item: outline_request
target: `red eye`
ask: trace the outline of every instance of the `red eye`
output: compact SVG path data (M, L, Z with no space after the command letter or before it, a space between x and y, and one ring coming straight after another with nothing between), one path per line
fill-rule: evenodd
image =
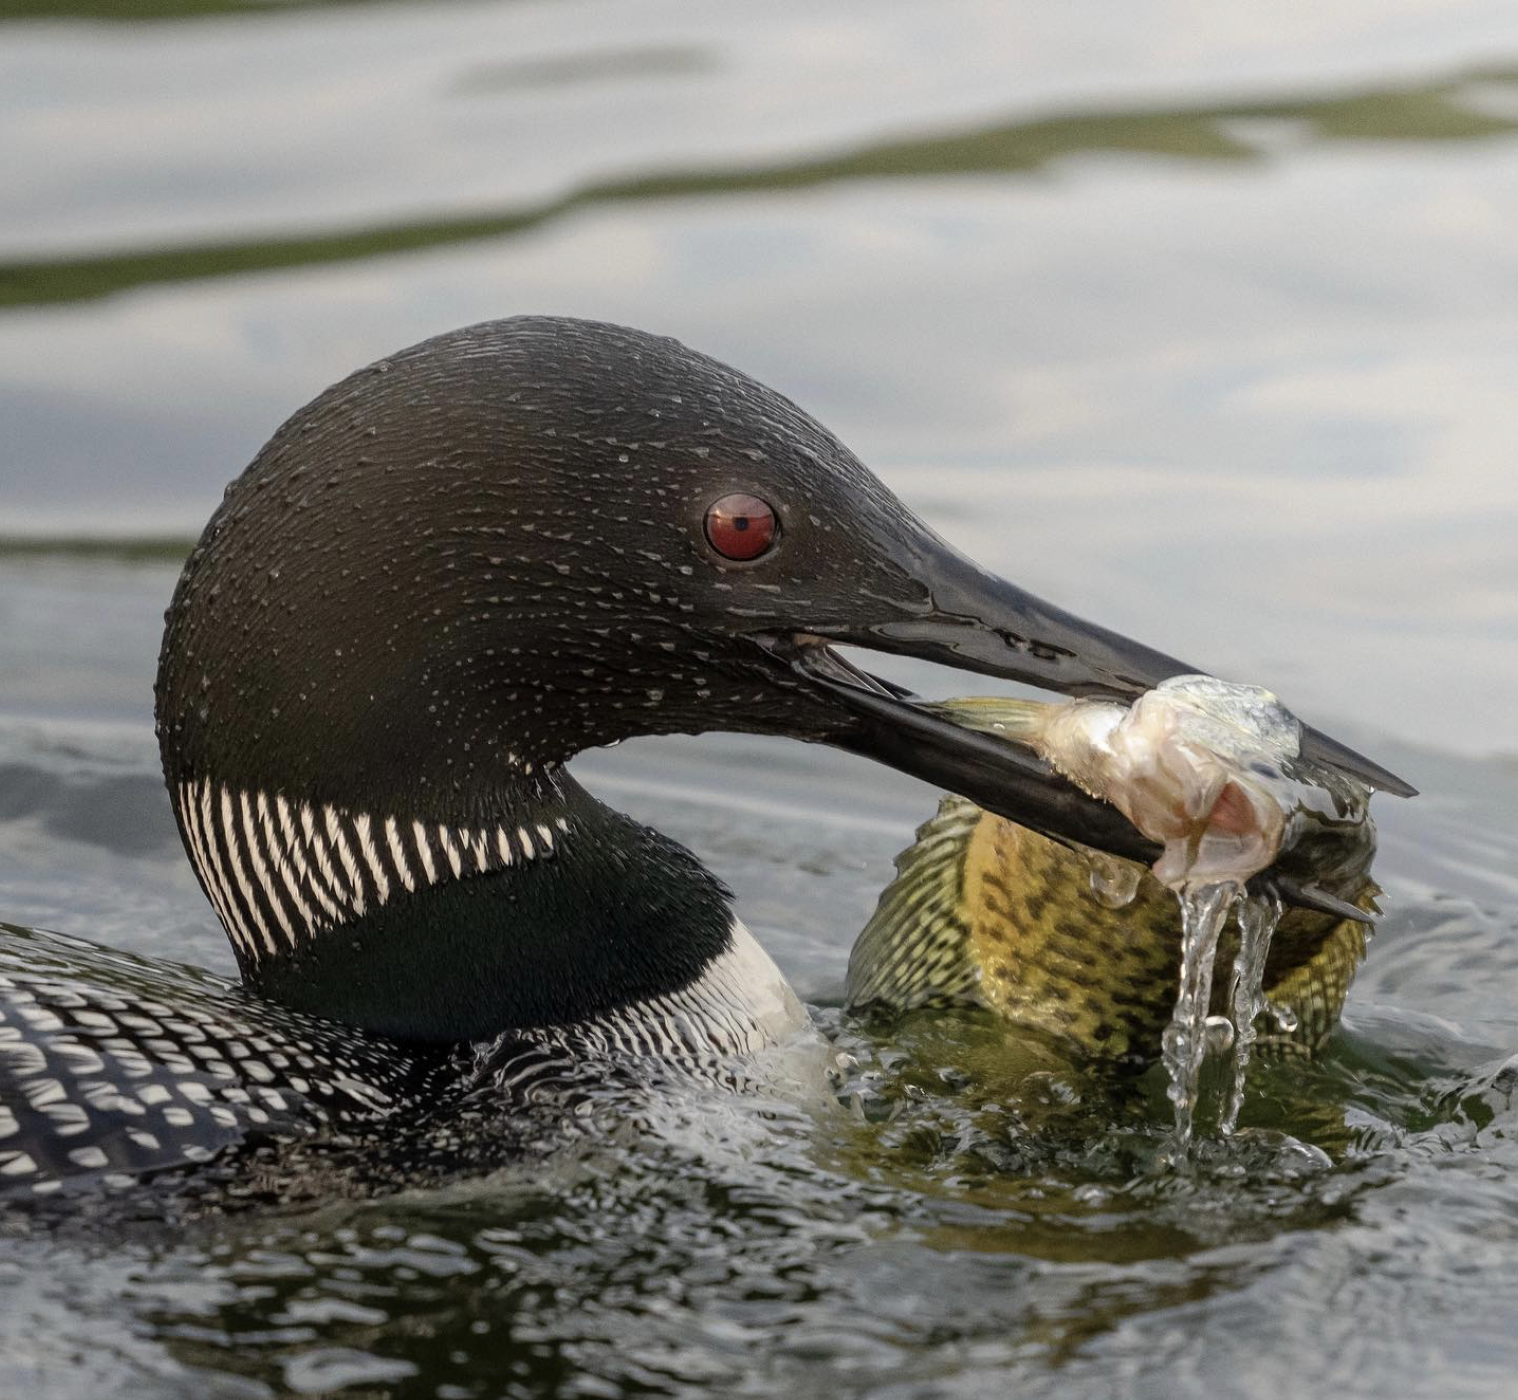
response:
M778 524L772 508L761 499L749 494L735 493L724 496L711 505L706 513L705 528L709 543L721 555L736 562L757 559L771 548L778 534Z

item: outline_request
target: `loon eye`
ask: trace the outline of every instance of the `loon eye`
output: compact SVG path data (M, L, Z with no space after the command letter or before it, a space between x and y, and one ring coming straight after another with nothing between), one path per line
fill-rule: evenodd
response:
M772 508L760 498L744 493L734 493L721 497L709 507L705 519L705 530L708 541L716 552L726 558L737 561L753 560L766 553L778 537L778 521Z

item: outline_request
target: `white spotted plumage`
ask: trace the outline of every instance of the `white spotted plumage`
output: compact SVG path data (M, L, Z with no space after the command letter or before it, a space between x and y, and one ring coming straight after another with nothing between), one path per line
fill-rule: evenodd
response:
M418 1066L391 1044L268 1004L250 1003L225 982L165 964L123 968L120 956L59 935L12 932L0 946L0 1197L19 1190L45 1196L67 1180L129 1186L143 1173L207 1160L258 1131L305 1137L321 1127L369 1122L417 1091Z
M417 1102L419 1062L394 1045L267 1004L250 1004L224 984L173 968L151 971L159 983L115 983L111 956L82 945L37 934L34 944L12 950L0 939L0 1195L22 1190L45 1196L78 1179L125 1186L147 1172L209 1160L254 1135L305 1136L326 1126L364 1121ZM173 792L189 852L213 905L245 959L277 954L439 880L477 878L559 856L574 838L571 821L550 809L514 824L465 827L292 800L284 794L196 780L177 784ZM621 1061L654 1057L710 1073L719 1061L754 1053L806 1018L770 960L735 919L726 948L688 985L585 1020L507 1034L497 1082L545 1087L568 1065L603 1056Z

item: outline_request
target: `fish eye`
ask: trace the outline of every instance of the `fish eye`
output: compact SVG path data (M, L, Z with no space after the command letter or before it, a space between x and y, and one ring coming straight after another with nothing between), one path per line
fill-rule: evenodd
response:
M771 506L758 497L744 493L733 493L721 497L708 508L705 519L705 531L708 542L719 555L734 561L751 561L768 552L779 537L779 522Z

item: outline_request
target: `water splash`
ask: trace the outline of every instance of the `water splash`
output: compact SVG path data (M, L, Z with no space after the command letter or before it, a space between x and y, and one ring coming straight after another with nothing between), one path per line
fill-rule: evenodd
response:
M1219 1126L1225 1136L1234 1133L1243 1104L1247 1070L1256 1034L1256 1021L1268 1004L1264 992L1265 967L1271 940L1283 913L1283 903L1272 889L1268 893L1246 897L1238 902L1237 913L1240 941L1232 972L1230 1001L1234 1034L1234 1075L1228 1103Z
M1206 1038L1206 1053L1211 1056L1225 1054L1234 1047L1236 1038L1234 1022L1228 1016L1218 1015L1207 1016L1204 1026Z
M1239 883L1231 882L1191 885L1178 892L1182 916L1182 935L1180 988L1172 1018L1162 1037L1162 1058L1170 1080L1167 1092L1175 1112L1174 1151L1179 1157L1187 1154L1192 1139L1201 1072L1207 1049L1207 1028L1214 968L1220 933L1241 890Z
M1233 1077L1228 1099L1218 1126L1223 1137L1234 1133L1242 1107L1248 1066L1257 1036L1256 1021L1267 1009L1279 1023L1285 1017L1296 1023L1290 1009L1269 1003L1264 992L1265 968L1271 939L1283 913L1283 903L1275 892L1248 896L1237 882L1193 884L1177 892L1182 918L1180 987L1172 1019L1162 1036L1163 1061L1170 1081L1166 1092L1176 1111L1172 1154L1177 1158L1187 1155L1196 1131L1196 1113L1202 1067L1208 1056L1233 1052ZM1240 943L1233 964L1230 988L1230 1016L1210 1015L1213 979L1221 932L1236 909Z

